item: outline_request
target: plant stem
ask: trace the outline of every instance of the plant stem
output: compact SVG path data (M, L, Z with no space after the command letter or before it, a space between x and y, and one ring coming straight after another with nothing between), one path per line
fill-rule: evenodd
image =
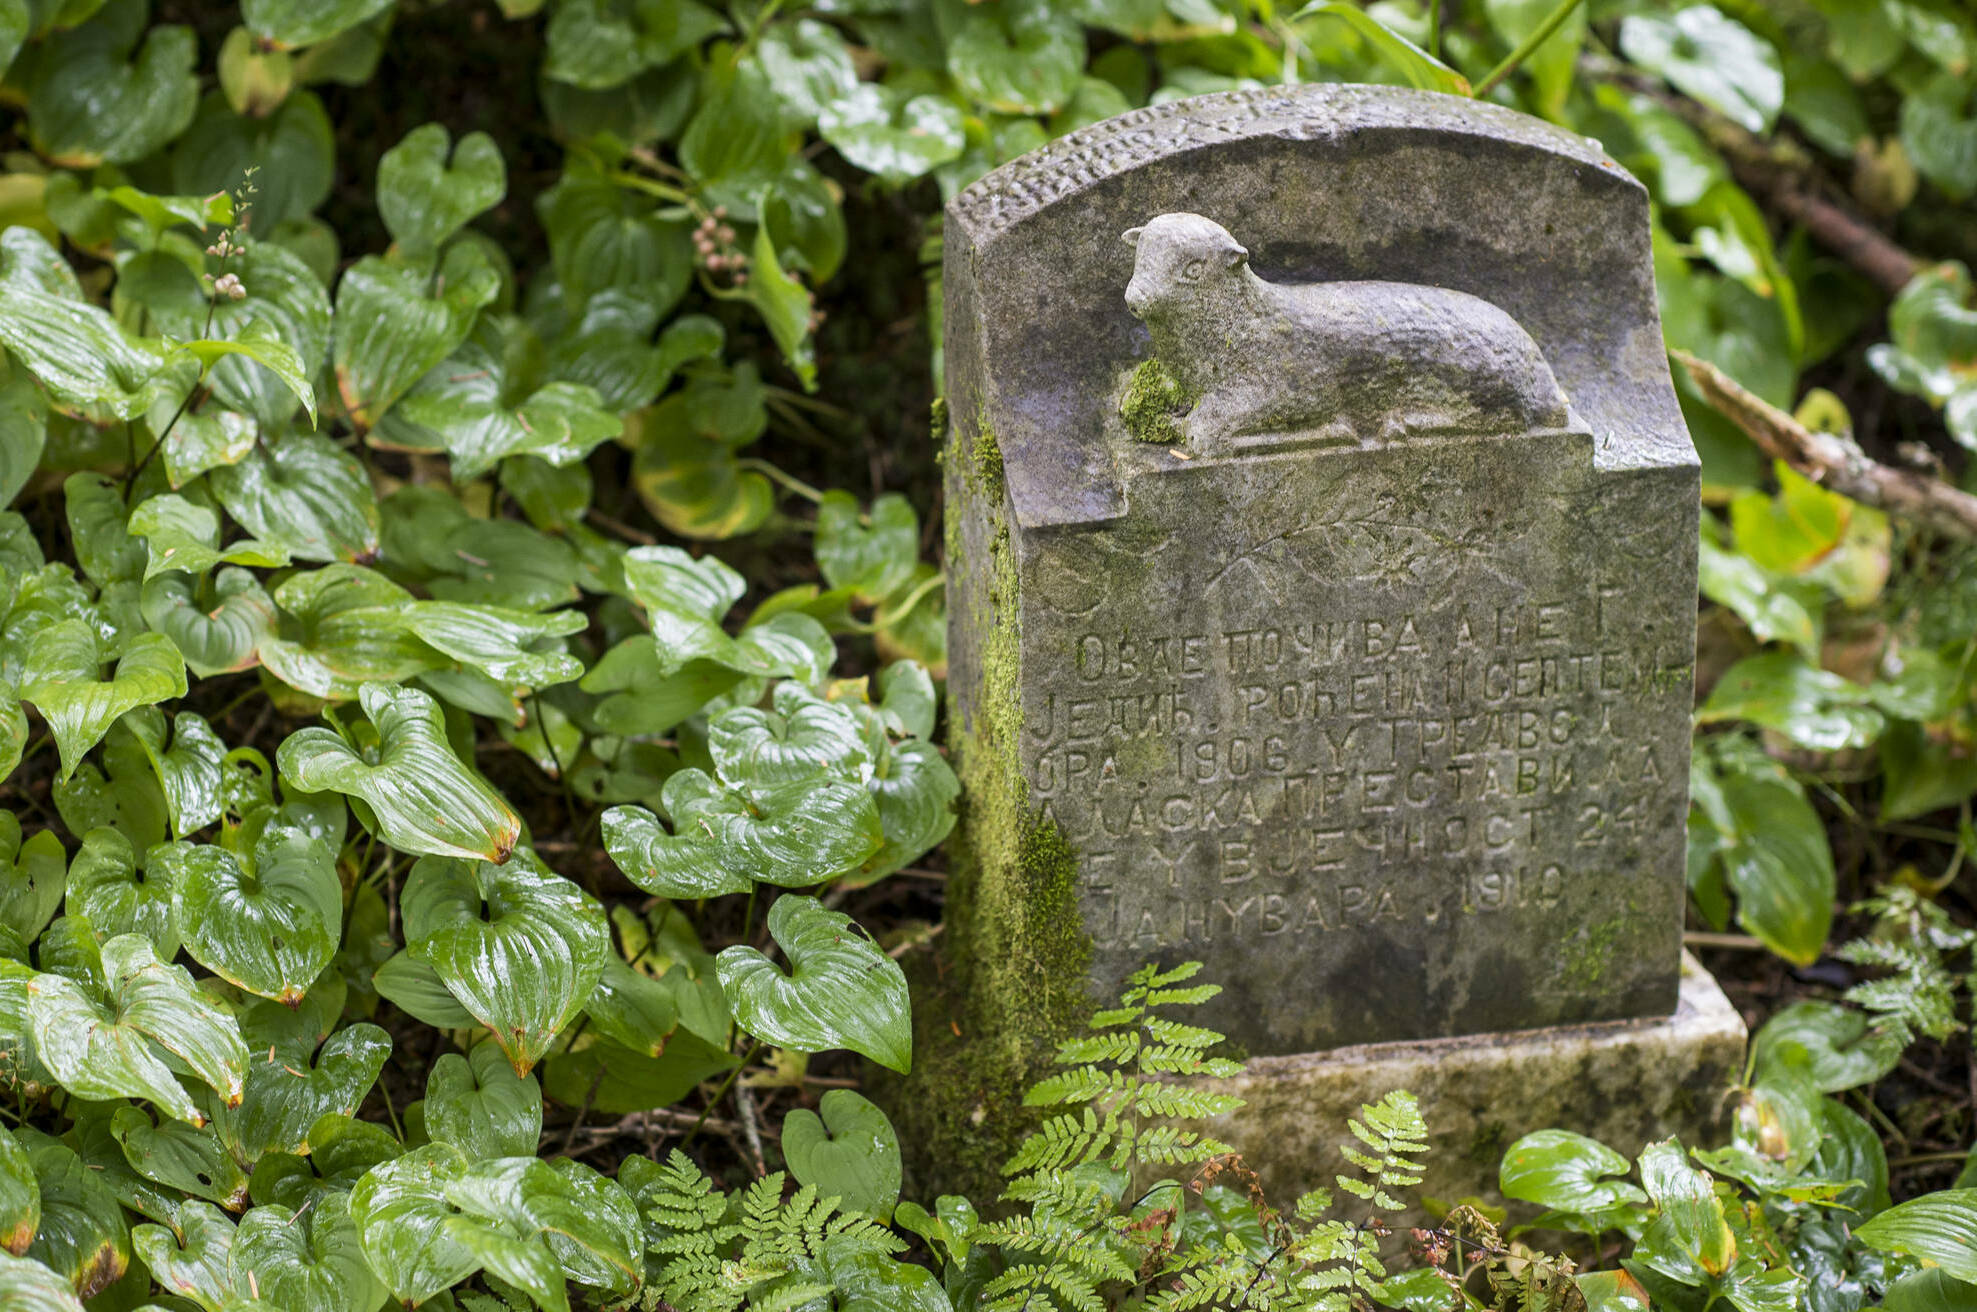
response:
M1522 64L1539 46L1555 32L1578 6L1581 0L1561 0L1532 33L1523 41L1472 90L1474 98L1482 98L1494 89Z
M1428 31L1427 50L1430 55L1438 59L1440 58L1440 35L1442 8L1442 0L1430 0L1428 16Z
M749 1049L703 1108L699 1117L683 1140L681 1146L682 1152L692 1143L714 1108L720 1103L741 1073L763 1045L758 1040Z
M756 458L742 458L736 462L739 467L762 473L791 492L815 504L821 504L824 494L814 487L788 474L767 461Z

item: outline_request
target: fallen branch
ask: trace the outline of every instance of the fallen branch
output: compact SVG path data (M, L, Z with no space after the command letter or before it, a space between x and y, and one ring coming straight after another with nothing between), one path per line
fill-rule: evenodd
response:
M1854 500L1913 521L1947 536L1977 539L1977 498L1924 473L1893 468L1869 458L1851 438L1812 431L1789 414L1755 396L1713 365L1685 351L1671 350L1669 355L1685 369L1706 400L1755 442L1767 455L1783 461L1804 476Z

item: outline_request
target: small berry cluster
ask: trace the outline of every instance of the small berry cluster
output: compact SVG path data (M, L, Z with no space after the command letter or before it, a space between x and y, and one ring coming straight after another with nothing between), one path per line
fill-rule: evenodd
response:
M716 206L695 228L693 240L700 263L711 273L729 273L735 286L745 286L748 278L748 259L735 244L737 232L726 222L727 214L726 206Z

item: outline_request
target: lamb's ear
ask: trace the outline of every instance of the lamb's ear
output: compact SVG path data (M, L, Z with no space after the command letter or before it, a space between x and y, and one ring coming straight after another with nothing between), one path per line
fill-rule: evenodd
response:
M1239 267L1247 260L1249 252L1241 246L1232 244L1230 248L1225 252L1225 258L1227 265L1231 268Z
M1122 240L1129 246L1136 248L1139 240L1144 231L1144 226L1131 228L1122 234Z

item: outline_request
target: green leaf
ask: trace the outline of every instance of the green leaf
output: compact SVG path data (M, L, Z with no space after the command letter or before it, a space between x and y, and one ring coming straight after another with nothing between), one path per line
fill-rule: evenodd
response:
M213 470L208 478L212 490L229 515L265 543L280 545L301 560L366 562L376 557L379 547L379 517L376 499L361 463L322 435L294 433L275 445L259 445L242 462Z
M1328 18L1346 25L1373 50L1383 62L1403 76L1409 85L1418 89L1464 96L1472 94L1469 82L1462 75L1356 6L1345 3L1312 4L1297 13L1293 21L1311 18Z
M1917 169L1955 200L1965 200L1977 191L1977 111L1973 111L1968 77L1945 71L1901 99L1899 140Z
M586 1100L600 1114L622 1115L674 1105L703 1082L734 1068L738 1061L726 1049L682 1028L674 1033L662 1055L655 1057L597 1036L588 1036L570 1050L550 1054L545 1064L544 1084L548 1095L569 1105L581 1106Z
M174 642L192 673L204 678L248 668L257 663L259 644L276 628L276 607L254 576L243 568L222 568L206 586L211 604L201 604L202 583L187 576L172 573L149 581L144 587L142 605L145 623Z
M1533 1203L1561 1212L1590 1213L1632 1203L1645 1203L1648 1197L1630 1182L1603 1177L1623 1176L1631 1169L1627 1158L1596 1140L1564 1129L1545 1129L1525 1135L1507 1149L1500 1168L1500 1187L1505 1197Z
M846 42L835 28L814 19L805 18L771 25L757 44L757 55L780 100L795 117L806 123L814 122L826 107L858 86L858 74Z
M554 641L582 631L587 625L582 611L556 611L540 615L498 606L455 602L423 601L396 606L383 620L400 626L429 647L509 687L539 689L581 677L583 664Z
M1806 596L1807 589L1788 580L1775 577L1747 555L1717 545L1706 531L1700 542L1699 557L1700 590L1705 597L1732 610L1761 642L1783 641L1791 643L1805 661L1816 661L1818 654L1817 598Z
M753 532L767 520L776 503L773 489L766 475L740 465L733 449L687 428L660 426L652 420L657 411L630 417L627 428L639 438L634 457L633 480L639 496L653 516L670 531L682 537L703 540L720 540Z
M186 129L198 104L198 83L194 70L198 52L194 29L184 25L146 26L144 0L116 0L120 21L99 20L50 36L35 63L28 87L28 132L37 153L64 168L89 168L102 163L130 163L155 153Z
M948 69L969 98L998 113L1031 114L1054 112L1072 98L1084 70L1086 47L1083 29L1076 19L1045 0L1004 0L993 6L944 3L937 10L946 40Z
M148 552L145 580L172 570L201 576L220 563L273 567L288 565L290 556L283 546L246 539L223 549L218 546L221 534L219 516L212 510L170 493L147 498L132 511L127 525L130 535L144 538Z
M71 1284L39 1261L10 1254L0 1255L0 1295L5 1297L10 1307L22 1312L84 1312L83 1305L76 1297Z
M728 27L721 14L696 0L641 0L628 4L605 0L565 0L554 9L547 28L544 77L591 90L609 89L628 81L644 69L659 67Z
M260 118L233 112L223 92L213 91L202 102L192 125L174 148L171 163L171 184L176 191L201 195L241 188L251 169L254 188L250 221L255 232L273 232L287 220L300 220L328 197L335 174L335 134L321 101L309 91L293 91L269 117ZM258 291L252 285L243 306L254 306Z
M339 391L351 419L360 431L369 431L413 384L452 353L467 337L481 308L495 300L501 279L479 246L460 242L447 250L436 275L418 266L391 263L377 257L365 257L346 271L338 285L334 323L333 361Z
M761 60L749 55L714 62L703 75L697 109L677 144L680 166L697 182L707 202L725 207L733 216L749 221L759 217L759 199L785 170L798 140Z
M1722 675L1696 717L1700 725L1739 719L1778 731L1802 746L1828 751L1869 745L1879 735L1886 721L1870 704L1867 689L1804 661L1796 652L1773 650L1743 658Z
M373 570L351 565L333 565L326 568L293 574L276 589L274 601L296 621L294 638L266 632L260 640L259 653L267 668L285 683L312 696L329 700L353 700L366 682L397 683L441 664L443 660L402 622L403 610L413 604L411 594Z
M280 771L290 786L302 792L334 791L362 799L373 810L384 839L400 851L504 861L519 837L520 821L499 794L479 775L461 763L447 742L441 713L431 697L415 689L368 682L361 690L360 700L379 737L375 754L362 754L329 728L307 728L288 737L277 754Z
M170 639L149 633L132 638L117 662L113 678L100 682L101 655L95 633L82 621L66 619L39 631L29 646L25 663L33 675L21 684L20 699L34 705L46 719L61 754L63 779L70 777L81 760L117 719L131 709L186 695L185 663Z
M773 711L749 705L730 708L713 717L708 724L708 751L720 780L753 794L825 776L847 779L861 779L869 761L858 721L846 707L817 697L799 685L787 682L778 685L773 696Z
M389 9L393 0L242 0L241 9L244 22L257 37L279 48L291 49L323 42Z
M0 782L4 782L19 764L29 736L26 717L19 699L10 685L0 681Z
M518 321L484 318L469 339L416 384L393 406L372 434L372 445L415 451L445 451L451 456L454 481L463 482L485 475L508 456L532 455L559 466L579 462L600 443L620 435L623 421L603 408L601 398L591 388L562 381L535 387L524 357L535 343Z
M447 987L432 967L408 951L394 954L373 973L373 986L379 995L419 1021L439 1029L465 1029L477 1023Z
M1855 1237L1874 1248L1910 1255L1941 1268L1950 1278L1977 1283L1977 1188L1940 1191L1914 1198L1888 1209L1854 1231Z
M518 1075L525 1075L548 1049L557 1032L583 1009L612 949L602 908L580 888L544 868L526 847L501 864L428 857L415 864L400 898L408 951L431 966L469 1014L488 1026Z
M480 214L500 203L507 190L505 166L499 148L485 132L468 133L454 146L444 125L429 122L415 128L382 156L378 168L378 209L386 226L401 249L412 256L435 252L450 236Z
M1573 8L1556 30L1533 50L1521 66L1530 74L1536 92L1532 109L1547 118L1560 119L1574 79L1575 65L1586 38L1589 25L1584 5ZM1534 33L1556 7L1557 0L1487 0L1485 10L1492 27L1509 47L1515 48Z
M120 935L102 945L108 1000L100 1004L71 979L49 974L38 975L28 984L29 1010L38 1056L70 1091L85 1098L143 1097L180 1119L199 1125L205 1119L150 1044L170 1052L235 1106L239 1103L248 1056L235 1021L195 991L185 970L160 961L149 940L139 935Z
M155 1124L151 1113L127 1103L116 1107L110 1118L110 1135L121 1147L129 1166L148 1181L237 1210L246 1205L248 1193L247 1178L211 1127L195 1127L166 1117Z
M1687 1165L1679 1140L1669 1139L1649 1144L1640 1154L1639 1165L1646 1192L1660 1211L1660 1217L1689 1256L1709 1275L1722 1275L1737 1258L1737 1242L1726 1220L1722 1202L1714 1193L1710 1176Z
M48 1136L24 1129L16 1133L32 1164L42 1204L42 1220L25 1255L62 1276L77 1297L91 1298L117 1281L129 1265L129 1234L121 1207L107 1184L68 1145Z
M797 1107L784 1117L782 1147L792 1176L801 1184L814 1186L822 1197L838 1196L843 1206L889 1222L900 1193L903 1169L898 1138L888 1118L877 1106L854 1091L834 1088L823 1095L818 1113Z
M295 826L276 822L264 831L248 864L226 849L213 845L177 843L152 855L152 864L168 863L176 889L177 920L187 952L206 968L249 992L290 1005L297 1003L334 957L341 931L342 895L334 848Z
M243 1011L241 1029L250 1051L242 1099L237 1109L215 1108L215 1124L240 1160L252 1163L271 1153L307 1154L321 1147L316 1141L326 1119L353 1116L375 1083L392 1047L389 1036L376 1025L356 1023L332 1030L342 1008L343 991L319 982L296 1009L272 1001L252 1000Z
M235 1290L255 1289L265 1304L289 1312L375 1312L389 1292L371 1271L358 1240L356 1228L346 1208L328 1205L310 1208L303 1214L277 1204L256 1207L240 1219L228 1265Z
M484 1042L475 1046L469 1055L447 1053L440 1056L428 1073L424 1109L427 1132L433 1141L451 1143L472 1159L536 1155L541 1134L543 1113L541 1087L534 1075L517 1076L497 1044Z
M642 1279L643 1225L639 1211L621 1186L573 1160L562 1159L552 1164L529 1155L477 1161L446 1184L446 1199L496 1233L528 1236L540 1242L554 1258L558 1294L564 1276L595 1288L629 1295Z
M816 371L814 347L811 341L813 298L801 281L784 270L767 223L759 224L752 245L752 255L746 294L764 320L784 358L807 392L816 390Z
M222 763L228 750L204 719L193 712L179 712L172 721L170 745L166 742L166 721L163 712L147 706L128 713L120 723L120 729L130 731L157 778L170 815L174 836L182 836L216 822L221 814Z
M777 899L766 917L769 931L792 965L789 976L754 948L738 945L725 949L716 960L721 982L741 1029L776 1046L812 1053L846 1047L903 1074L911 1069L911 1029L908 991L902 970L845 915L827 909L813 898L785 894Z
M815 621L801 615L782 615L732 638L721 628L721 618L746 587L738 573L711 555L697 560L678 548L654 546L631 549L622 560L632 598L644 606L651 626L661 674L673 675L694 660L707 660L755 677L821 678L830 661L826 655L819 669L818 637L828 649L829 641Z
M1905 1046L1900 1037L1877 1029L1868 1013L1822 1001L1804 1001L1792 1004L1766 1021L1756 1036L1753 1049L1760 1070L1773 1063L1803 1062L1807 1076L1820 1093L1834 1093L1874 1082L1893 1070Z
M823 106L819 116L819 133L852 164L896 186L925 175L962 155L966 145L964 118L958 106L941 96L862 82Z
M465 1279L480 1266L480 1259L447 1224L456 1211L446 1198L446 1187L466 1171L466 1159L450 1144L434 1143L370 1169L350 1192L348 1208L366 1264L407 1307L423 1303Z
M1706 858L1718 864L1738 899L1738 921L1773 951L1797 964L1809 965L1819 957L1831 925L1836 886L1832 855L1822 822L1795 781L1738 768L1715 778L1702 771L1692 771L1692 789L1699 803L1690 821L1692 842L1699 831L1707 836Z
M873 604L895 592L913 573L919 557L919 521L909 502L899 494L884 494L875 500L867 524L855 497L845 491L828 491L817 509L814 549L821 572L830 588L852 588L862 600Z
M1766 41L1710 5L1692 5L1665 18L1641 14L1631 15L1621 22L1620 49L1629 60L1665 78L1675 88L1730 118L1748 131L1763 134L1771 128L1784 102L1785 82L1777 51Z
M0 290L9 310L0 317L0 343L47 393L52 404L63 412L90 419L130 419L144 413L158 396L183 393L154 351L129 336L106 311L85 301L71 267L36 229L14 225L0 232Z
M660 216L649 201L642 201L601 177L568 169L556 185L538 197L537 210L547 234L556 281L570 310L576 312L595 294L614 289L645 306L656 322L676 305L692 279L693 248L687 219Z
M765 788L747 797L723 787L699 770L679 770L667 779L662 796L675 828L669 835L644 807L618 806L604 813L603 832L607 851L632 882L662 897L687 899L747 890L752 879L787 887L810 887L857 868L880 849L885 839L872 794L861 784L839 780L805 780Z
M140 934L149 939L163 956L175 955L179 946L174 907L175 899L169 863L148 871L141 880L130 840L114 828L89 829L68 874L67 913L84 917L92 927L103 935Z
M47 404L30 378L16 374L0 387L0 508L10 504L39 466L44 448L47 423Z
M15 1257L26 1253L40 1224L42 1212L41 1196L32 1160L24 1147L11 1135L0 1132L0 1249ZM0 1277L0 1291L5 1289L4 1279Z
M21 826L12 811L0 810L0 926L18 936L23 943L32 943L61 906L66 886L67 854L55 832L45 829L23 841Z
M202 338L179 343L171 349L174 356L191 356L207 369L232 356L251 361L269 372L305 409L313 427L317 418L315 394L309 378L311 367L298 356L276 327L261 319L253 318L240 325L233 336L222 338Z

